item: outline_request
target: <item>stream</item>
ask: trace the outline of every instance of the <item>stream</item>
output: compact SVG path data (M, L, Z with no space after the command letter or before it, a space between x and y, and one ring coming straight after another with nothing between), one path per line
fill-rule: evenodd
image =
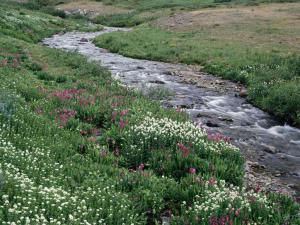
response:
M232 138L232 143L241 149L246 158L246 182L251 186L260 185L272 191L278 191L293 195L300 202L300 129L281 124L272 117L266 113L248 103L245 98L240 97L241 86L237 84L202 72L195 67L179 64L174 64L135 59L108 52L107 50L96 47L91 41L95 37L107 33L119 31L127 32L131 30L124 28L115 28L105 27L102 31L89 33L75 32L70 32L63 34L58 34L43 40L43 44L53 48L62 49L66 51L75 51L85 56L90 60L98 62L110 70L114 78L120 80L123 84L144 90L150 87L160 87L168 90L173 94L162 101L162 106L167 107L179 107L188 113L193 121L201 124L212 133L221 133Z

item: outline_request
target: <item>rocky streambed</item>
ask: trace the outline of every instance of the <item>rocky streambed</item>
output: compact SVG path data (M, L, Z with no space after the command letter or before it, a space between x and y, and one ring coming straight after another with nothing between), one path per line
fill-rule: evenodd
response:
M128 58L117 54L111 53L104 49L96 47L91 41L95 37L106 33L118 31L130 31L126 29L105 27L102 31L90 33L72 32L58 34L43 40L43 44L53 48L62 49L68 51L75 51L108 68L116 79L127 85L146 90L154 87L169 91L173 95L165 97L162 101L163 106L180 108L186 111L193 121L200 123L212 133L221 133L232 138L232 143L240 148L247 160L246 169L246 182L252 186L260 185L270 190L284 192L293 195L300 201L300 129L294 128L287 125L282 125L269 115L248 103L241 95L245 94L244 86L203 73L199 68L180 64L173 64Z

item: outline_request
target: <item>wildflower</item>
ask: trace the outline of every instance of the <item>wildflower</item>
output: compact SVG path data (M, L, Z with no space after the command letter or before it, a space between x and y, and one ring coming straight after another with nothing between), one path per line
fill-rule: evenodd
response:
M124 116L128 114L129 110L127 108L126 110L122 110L120 114L122 116Z
M181 143L178 143L177 145L182 152L184 157L186 157L190 154L190 150L185 146Z
M4 60L0 61L0 67L2 67L7 66L8 62L8 60L6 59L2 59Z
M143 163L139 165L138 169L142 171L143 170L144 170L145 165Z
M237 209L235 212L235 216L238 217L240 213L240 209Z
M121 155L120 154L120 152L119 148L116 148L114 151L114 155L117 156Z
M73 97L84 92L86 90L82 89L78 89L80 90L74 89L66 89L68 90L57 91L53 92L51 96L54 97L55 97L61 101L64 101L72 99Z
M80 130L80 134L83 136L87 135L87 131L83 130Z
M44 113L44 112L42 108L38 108L35 110L36 114L40 115Z
M121 129L124 129L128 122L127 120L125 121L122 119L120 119L119 125Z
M259 184L258 183L255 189L255 192L258 193L261 191L261 188Z
M210 186L212 186L216 184L216 179L212 177L211 177L208 182Z
M106 157L107 155L107 151L106 150L102 150L101 152L100 150L100 156L102 157Z
M189 168L189 173L191 174L195 174L196 173L196 169L194 168Z
M181 107L177 107L176 110L176 112L180 112L178 113L182 112L182 111Z
M71 221L75 220L74 219L73 215L69 214L69 220Z
M74 110L64 109L60 110L57 111L58 117L55 119L59 119L61 124L61 126L65 126L69 120L70 118L75 117L75 115L78 113Z
M113 112L112 113L112 117L111 121L114 122L118 113L119 112L115 111Z
M216 134L208 134L208 140L213 140L211 141L219 142L223 141L229 143L231 140L231 138L226 136L219 133L214 133Z

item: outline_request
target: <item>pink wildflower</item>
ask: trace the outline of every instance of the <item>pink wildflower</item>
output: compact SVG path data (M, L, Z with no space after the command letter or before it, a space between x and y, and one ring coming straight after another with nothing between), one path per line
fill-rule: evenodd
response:
M71 118L76 117L74 116L78 113L74 110L64 109L60 110L57 111L58 115L58 118L56 119L59 119L61 124L61 126L65 126L69 120Z
M240 209L237 209L235 212L235 216L238 217L240 213Z
M219 142L223 141L228 143L229 142L231 141L231 138L226 136L219 133L214 133L216 134L208 134L208 140L213 140L211 141Z
M121 129L124 129L125 127L128 123L127 119L125 122L123 119L120 119L119 125Z
M211 177L208 182L209 185L212 186L216 184L216 179L212 177Z
M64 101L72 99L74 96L82 93L86 90L82 89L66 89L68 90L57 91L53 92L52 95L52 96L57 98L61 101Z
M112 117L111 121L114 122L118 113L117 111L113 111L112 113Z
M191 174L195 174L196 173L196 169L194 168L189 168L189 173Z
M124 116L128 114L129 110L127 108L126 110L122 110L120 114L122 116Z
M258 193L261 191L261 188L259 184L258 183L255 189L255 192Z
M177 143L177 145L182 152L184 157L186 157L190 154L190 150L185 146L181 143Z
M106 150L102 150L100 153L101 158L102 157L106 157L108 153L107 152Z
M140 171L144 170L145 165L143 164L144 163L140 164L138 168Z

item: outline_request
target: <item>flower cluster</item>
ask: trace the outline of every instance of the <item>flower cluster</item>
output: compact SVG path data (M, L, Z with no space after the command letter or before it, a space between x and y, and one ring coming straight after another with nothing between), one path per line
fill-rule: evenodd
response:
M77 112L75 110L63 109L62 110L58 110L57 113L57 118L56 118L60 123L61 126L65 126L68 123L69 119L74 118L76 116Z
M139 137L139 143L144 144L157 143L159 147L159 145L173 145L175 142L185 155L188 155L188 149L184 145L184 143L188 144L192 143L196 147L202 146L202 148L213 152L230 151L239 152L238 148L235 147L228 142L229 139L224 136L220 135L212 135L208 136L206 132L198 126L191 122L180 122L172 120L168 118L158 119L150 116L146 116L140 124L132 126L127 132L127 135L132 136ZM208 139L216 141L212 143L206 141Z
M123 110L121 112L115 111L112 112L111 121L118 124L118 126L122 129L126 128L125 127L128 123L128 119L126 119L127 114L128 116L129 110L127 109Z
M80 94L84 92L86 90L81 89L77 90L79 89L68 89L66 90L54 91L51 95L51 97L54 97L60 100L60 101L64 101L69 100Z
M5 179L5 185L0 196L0 210L2 214L0 217L2 224L47 224L51 225L68 224L78 224L82 225L93 224L140 224L138 215L132 210L132 206L126 194L115 191L114 185L108 183L103 181L98 184L91 187L75 187L72 191L69 187L61 184L69 184L65 182L72 179L66 173L67 168L63 165L56 162L50 149L36 147L33 140L29 139L25 140L22 150L15 147L13 143L7 140L5 132L2 131L8 128L4 126L0 131L0 157L1 161L0 168L1 173ZM16 140L20 138L18 135L12 138Z
M209 133L207 136L208 139L216 142L223 142L221 141L229 143L231 140L231 138L227 136L223 135L219 133Z
M258 207L261 212L255 212L260 214L267 213L268 217L273 215L275 213L274 204L267 199L266 195L260 192L256 192L252 190L248 191L244 188L237 187L232 185L227 186L223 180L213 183L209 180L204 183L205 188L204 192L201 196L197 195L192 206L188 207L185 203L181 206L187 211L185 212L191 219L199 222L199 224L206 224L217 225L222 224L224 225L235 224L237 220L247 224L254 223L259 224L263 224L262 218L257 217L255 222L252 217L251 219L252 210L257 210Z

